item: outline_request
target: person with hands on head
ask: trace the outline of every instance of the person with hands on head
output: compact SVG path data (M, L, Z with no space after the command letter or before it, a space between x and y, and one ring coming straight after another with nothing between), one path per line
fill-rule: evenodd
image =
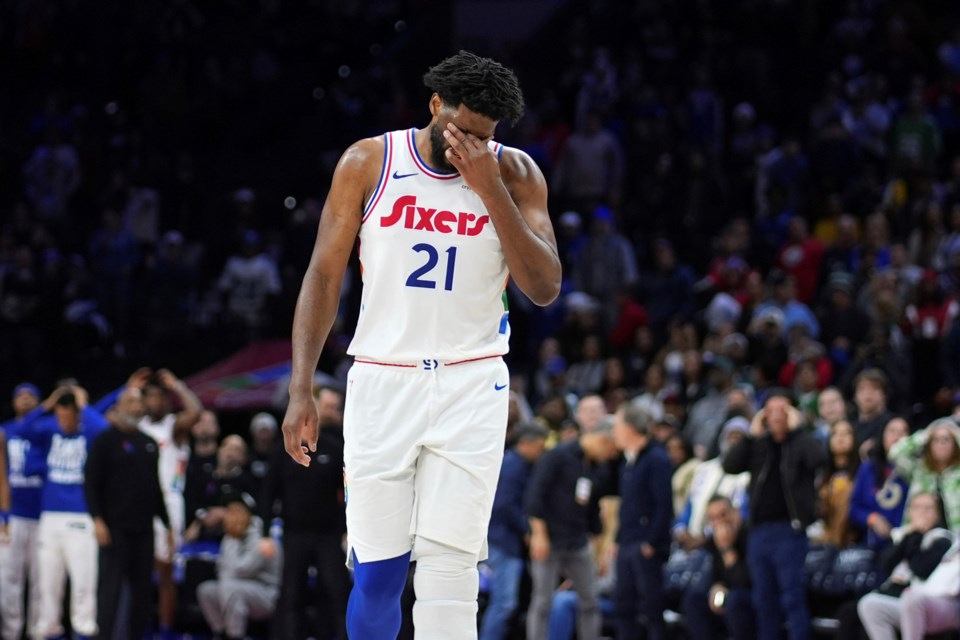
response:
M55 416L37 420L30 429L31 446L25 466L25 473L45 473L41 498L41 514L38 527L38 559L40 571L41 604L37 627L31 632L38 637L57 637L63 634L61 616L65 577L69 575L71 587L70 612L71 626L75 633L82 636L97 635L97 542L93 520L90 516L84 490L84 476L88 453L94 442L110 425L105 418L88 405L88 395L85 389L75 384L58 388L49 399Z
M909 483L908 501L914 495L924 492L933 493L941 498L947 528L954 531L960 530L960 428L952 418L942 418L932 421L928 426L897 442L890 449L889 458L894 464L898 473ZM904 524L910 524L910 511L905 514Z
M126 622L121 626L127 630L129 639L140 639L146 632L152 609L152 578L154 563L154 517L163 523L167 540L165 547L169 552L173 551L173 536L160 484L157 463L159 454L157 443L137 428L145 412L141 388L131 385L122 392L107 418L112 426L95 440L90 450L85 471L85 496L99 547L99 581L97 593L98 600L103 606L98 607L98 625L102 638L112 638L117 621L117 608L123 583L128 585L131 601Z
M145 413L138 428L156 441L159 449L158 466L160 481L171 525L168 529L158 519L154 520L154 548L158 581L159 624L163 640L168 640L174 622L177 597L173 574L172 558L182 540L185 527L185 501L184 496L186 473L190 455L190 431L200 419L203 409L201 402L185 383L168 369L162 368L151 374L148 370L138 370L130 379L141 388ZM182 408L175 412L171 405L171 396L175 396ZM174 548L167 548L168 531L173 531Z
M786 389L772 389L767 395L762 409L754 416L748 437L734 445L723 460L723 470L728 473L749 472L750 537L747 549L747 559L752 581L753 604L757 615L757 629L760 640L779 640L785 617L790 640L805 640L810 637L810 624L804 584L804 562L808 547L806 529L816 518L816 477L828 460L824 446L802 427L802 414L793 404L792 394Z
M518 121L523 111L523 97L515 74L495 61L462 51L438 63L425 74L431 119L426 128L391 132L351 144L338 163L321 217L313 254L303 280L294 315L290 399L282 427L286 452L298 463L308 466L318 438L318 416L312 393L316 365L336 315L345 268L359 237L363 282L360 317L348 353L356 358L348 376L344 421L349 560L355 571L346 624L352 640L395 638L401 623L399 602L411 557L417 560L413 621L419 638L475 638L478 584L477 562L481 559L501 460L509 405L509 374L502 357L508 350L509 316L504 302L508 277L534 304L548 305L560 294L561 268L547 205L547 186L541 171L528 155L493 141L500 120Z

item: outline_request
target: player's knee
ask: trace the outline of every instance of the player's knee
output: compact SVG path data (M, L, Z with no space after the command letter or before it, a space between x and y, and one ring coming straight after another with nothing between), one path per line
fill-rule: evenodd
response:
M477 601L479 578L476 554L466 552L417 536L414 548L417 562L417 566L414 576L414 588L418 601L443 600Z
M360 594L367 603L388 603L399 599L405 586L410 564L410 553L399 557L381 561L361 563L354 557L354 590Z

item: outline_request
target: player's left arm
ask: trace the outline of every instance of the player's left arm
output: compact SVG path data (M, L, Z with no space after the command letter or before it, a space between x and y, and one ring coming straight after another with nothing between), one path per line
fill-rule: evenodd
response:
M549 216L547 205L547 186L542 172L528 155L518 150L504 148L501 160L489 149L486 141L464 132L451 123L443 134L450 145L445 155L461 175L468 186L482 199L499 237L507 266L511 276L522 291L537 305L546 306L555 300L559 293L561 281L561 268L554 231Z

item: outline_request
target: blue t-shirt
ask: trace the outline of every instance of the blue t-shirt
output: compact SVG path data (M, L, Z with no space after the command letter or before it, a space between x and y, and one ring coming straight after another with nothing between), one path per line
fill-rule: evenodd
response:
M10 515L30 519L39 519L41 508L41 494L43 479L39 474L29 475L25 473L26 460L32 444L26 436L33 423L43 415L43 410L39 407L21 418L14 418L0 426L6 436L6 443L8 467L7 467L11 498Z
M84 513L88 511L84 494L84 473L87 456L93 442L109 425L105 418L92 408L86 407L81 411L79 429L72 435L65 434L53 415L33 422L30 432L31 447L26 459L25 469L27 473L43 473L44 481L41 496L41 508L43 512L57 512Z

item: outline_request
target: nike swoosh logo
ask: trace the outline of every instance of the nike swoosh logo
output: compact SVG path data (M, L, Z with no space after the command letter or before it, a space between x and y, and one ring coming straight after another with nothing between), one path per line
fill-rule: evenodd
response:
M508 385L504 384L500 385L495 383L494 388L494 389L498 391L504 389Z
M418 173L417 172L406 174L400 174L396 170L393 175L394 180L395 179L400 179L418 175Z

